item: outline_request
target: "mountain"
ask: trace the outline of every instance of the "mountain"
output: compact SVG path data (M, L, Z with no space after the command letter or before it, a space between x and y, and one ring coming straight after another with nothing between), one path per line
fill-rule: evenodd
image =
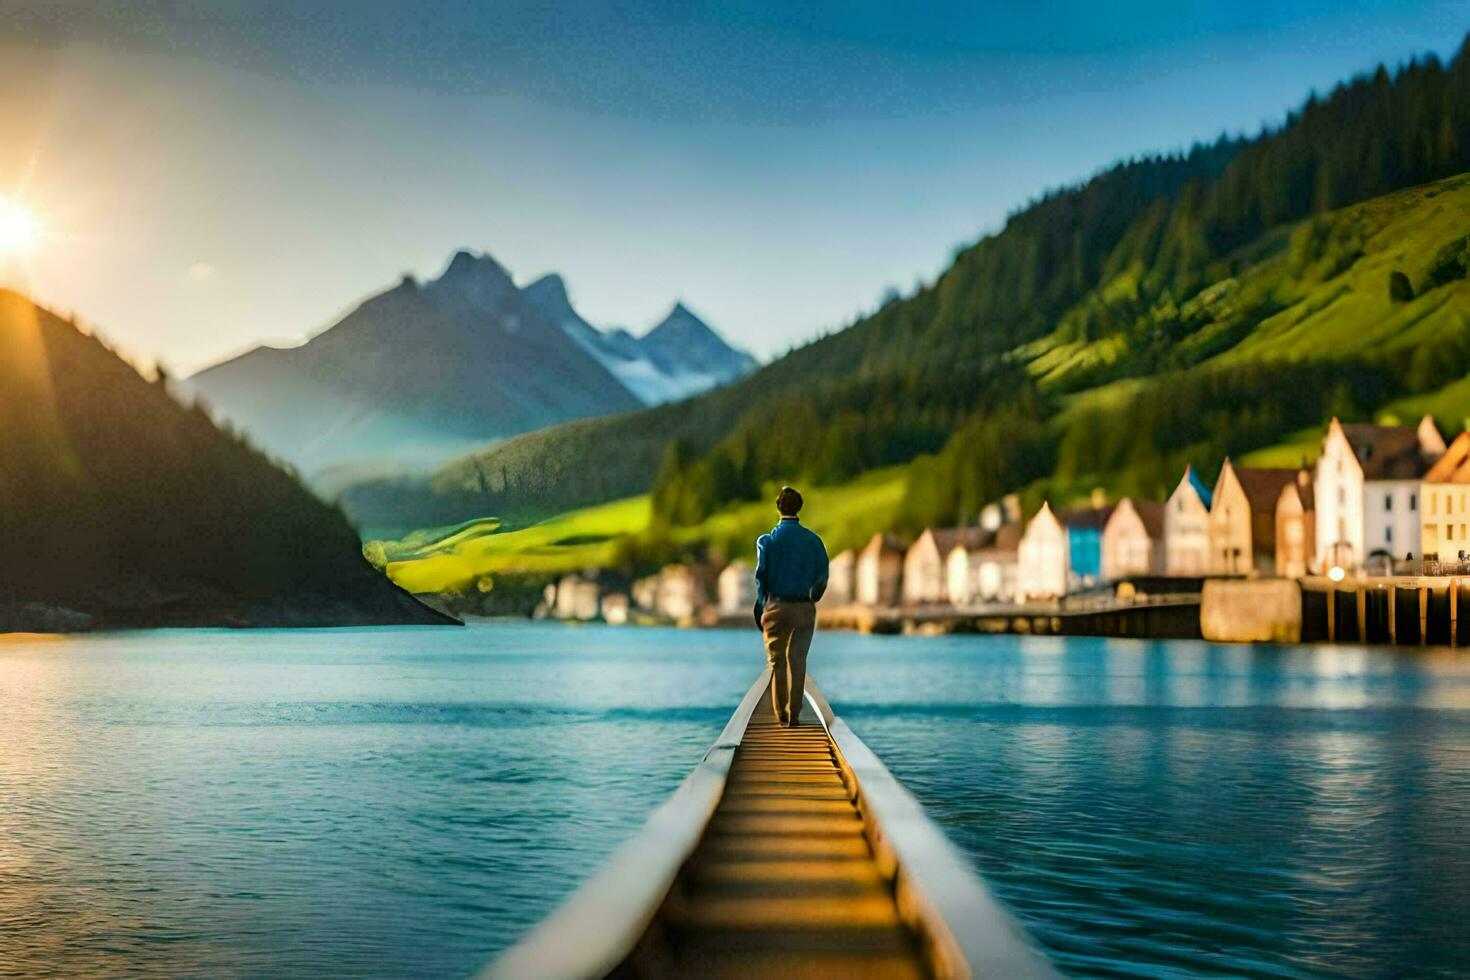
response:
M666 318L641 339L620 328L603 333L591 325L572 306L562 277L552 273L525 287L522 295L609 369L644 405L654 405L694 396L747 375L758 365L752 356L727 344L717 333L681 303L677 303Z
M166 380L150 383L100 342L13 292L0 291L0 348L7 377L0 394L0 528L6 559L0 563L0 630L179 625L319 625L445 622L386 581L364 560L356 534L339 511L320 502L288 475L241 441L219 430L202 410L184 407L169 393Z
M312 475L349 463L378 464L387 459L410 467L428 465L488 442L564 420L636 409L643 404L587 350L525 298L504 269L492 257L458 251L439 278L423 285L407 277L398 286L369 298L335 325L293 349L261 347L192 376L187 384L216 411L238 424L264 447Z
M603 335L573 309L560 276L547 276L520 290L508 272L490 256L459 251L439 278L423 285L407 277L398 286L368 299L335 325L296 348L261 347L194 375L186 384L221 415L237 423L262 446L308 473L319 490L348 484L366 472L426 468L503 438L566 420L618 413L694 394L749 371L754 361L730 348L682 305L648 337L638 339L620 331Z
M1049 193L1013 214L1002 230L962 250L934 283L727 386L681 404L535 431L446 465L427 480L364 484L342 499L351 513L374 526L441 523L489 513L513 523L652 490L657 520L686 525L780 482L837 483L872 469L921 459L908 490L909 521L955 521L1005 489L1065 490L1099 485L1143 493L1176 479L1184 461L1216 465L1218 454L1268 446L1329 415L1366 416L1470 373L1470 321L1465 282L1470 188L1456 176L1470 169L1470 55L1465 45L1448 66L1429 58L1353 78L1250 139L1222 139L1180 154L1139 158L1112 166L1080 185Z

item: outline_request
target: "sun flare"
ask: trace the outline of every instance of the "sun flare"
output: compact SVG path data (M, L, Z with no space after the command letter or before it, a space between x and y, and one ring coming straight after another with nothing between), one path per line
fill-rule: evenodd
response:
M34 247L39 236L39 226L34 216L22 207L4 198L0 198L0 256L28 254Z

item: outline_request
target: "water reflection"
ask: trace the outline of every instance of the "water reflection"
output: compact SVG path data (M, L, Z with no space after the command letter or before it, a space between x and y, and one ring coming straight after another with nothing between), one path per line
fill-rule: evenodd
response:
M1470 662L1459 651L1393 651L1368 648L1284 648L1033 638L973 645L965 658L907 656L903 678L890 672L880 648L856 641L819 674L834 704L924 801L1069 972L1087 975L1282 975L1396 976L1457 973L1470 951L1461 923L1470 912L1470 890L1462 886L1470 852L1462 831L1470 809ZM943 686L943 702L925 706L919 691Z
M168 633L0 646L0 964L15 974L468 974L548 910L629 835L700 757L763 662L752 634L514 626L468 630L299 633ZM883 638L821 634L813 651L812 670L839 711L925 803L1068 972L1097 975L1399 976L1455 973L1470 956L1462 924L1470 914L1470 658L1458 651L1248 647L1048 637Z

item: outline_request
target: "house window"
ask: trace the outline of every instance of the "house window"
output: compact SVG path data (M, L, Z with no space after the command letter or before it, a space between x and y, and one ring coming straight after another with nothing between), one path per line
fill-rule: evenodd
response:
M1409 509L1411 512L1417 510L1417 493L1410 493L1408 501Z
M1437 514L1437 495L1432 494L1427 498L1428 506L1428 510L1429 514L1433 515Z
M1393 536L1392 532L1393 528L1390 526L1385 529L1385 543L1392 545Z
M1385 511L1392 511L1393 498L1391 493L1386 493L1384 499Z

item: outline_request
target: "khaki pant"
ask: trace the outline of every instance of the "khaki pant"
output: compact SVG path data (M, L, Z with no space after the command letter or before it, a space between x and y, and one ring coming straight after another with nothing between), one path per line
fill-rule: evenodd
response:
M773 671L772 692L773 706L778 720L794 722L800 717L803 700L807 656L816 626L816 608L813 602L780 602L772 599L766 603L761 622L768 662Z

